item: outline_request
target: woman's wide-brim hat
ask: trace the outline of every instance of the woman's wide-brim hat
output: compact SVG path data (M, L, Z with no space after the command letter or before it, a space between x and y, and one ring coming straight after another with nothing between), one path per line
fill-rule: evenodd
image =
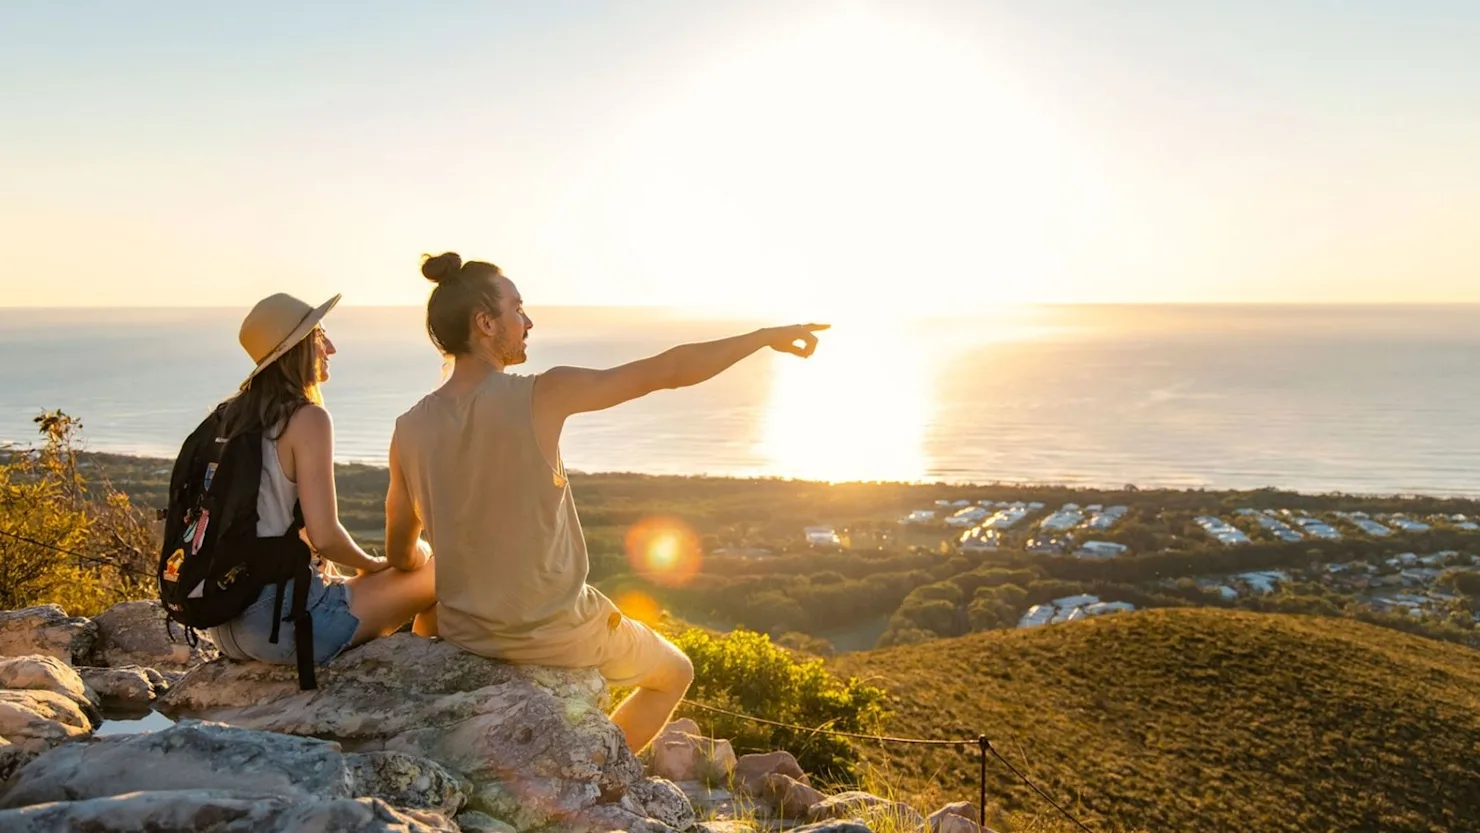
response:
M241 385L245 389L255 376L303 340L338 302L342 296L337 294L316 308L286 293L277 293L257 303L244 319L239 335L240 344L257 364Z

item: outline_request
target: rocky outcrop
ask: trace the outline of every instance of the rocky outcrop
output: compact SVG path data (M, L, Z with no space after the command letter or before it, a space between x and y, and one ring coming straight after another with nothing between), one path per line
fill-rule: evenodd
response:
M170 684L167 678L159 671L153 668L134 666L126 666L118 668L83 667L76 670L82 680L99 698L103 711L136 713L148 710L153 701L168 691Z
M87 712L68 696L47 690L0 690L0 736L6 739L16 749L6 757L18 753L36 754L68 741L85 738L91 735L94 725Z
M64 742L88 738L101 721L101 716L96 706L97 695L87 687L74 669L58 658L47 654L0 659L0 784L4 784L13 774L43 751Z
M787 775L779 773L771 773L765 777L763 796L777 816L790 819L809 819L812 808L824 800L825 796L817 790Z
M96 666L119 668L129 666L140 666L157 669L186 670L221 656L218 649L205 632L197 632L199 639L195 646L189 644L181 628L173 627L173 638L166 626L166 616L158 600L125 602L115 605L92 620L97 628L97 638L85 664Z
M84 682L77 669L52 656L34 655L0 659L0 689L16 691L25 690L45 690L68 697L92 719L95 725L101 718L96 712L100 697Z
M784 775L803 784L811 785L807 776L791 753L784 751L774 751L769 753L749 754L739 757L734 770L733 779L736 788L744 794L755 797L766 796L766 778L773 773Z
M548 825L596 807L616 804L644 772L619 731L604 715L605 683L594 669L574 670L512 665L468 654L445 642L399 633L350 651L320 669L318 690L300 692L293 667L219 661L196 667L157 702L158 709L169 716L218 720L235 726L329 739L352 751L397 751L434 760L454 770L473 784L469 807L523 830Z
M50 656L70 664L83 664L94 645L98 631L97 625L85 618L69 617L59 605L46 605L13 611L0 611L0 656L12 657L34 655Z
M142 792L92 799L48 803L0 812L0 829L12 833L54 833L58 831L85 831L89 833L194 833L207 829L212 833L367 833L457 833L455 825L434 813L398 810L375 798L291 798L278 795L212 790Z
M304 800L352 798L379 798L400 806L434 810L448 816L463 804L464 790L457 780L437 764L394 753L347 754L332 742L256 731L210 723L187 722L155 733L108 736L87 744L65 744L40 755L20 770L0 797L0 809L53 802L95 799L137 792L234 791Z
M683 791L672 782L662 778L650 777L635 782L621 799L621 806L635 814L655 820L677 830L686 830L694 824L696 818L694 809Z
M697 726L692 720L684 719L669 724L654 740L648 752L648 769L652 774L674 781L699 781L712 784L727 783L736 766L736 757L729 740L717 740L701 736Z
M396 752L380 751L345 755L354 794L378 797L397 807L429 810L451 817L464 805L471 785L430 760Z
M980 833L983 829L978 822L980 817L977 807L970 802L954 802L944 806L927 817L928 833Z
M970 803L947 805L926 819L905 804L856 791L827 796L812 785L794 757L784 751L736 757L729 741L704 737L692 719L672 722L647 753L647 773L604 713L608 692L596 670L515 666L468 654L449 644L402 633L355 648L319 670L319 689L300 692L294 667L213 659L214 647L169 640L157 603L116 605L95 621L70 619L56 606L0 614L0 649L28 654L0 662L0 830L176 831L453 831L572 833L755 833L812 821L803 833L865 833L872 829L926 833L982 833ZM108 711L146 712L151 705L180 723L152 733L92 738L100 704Z

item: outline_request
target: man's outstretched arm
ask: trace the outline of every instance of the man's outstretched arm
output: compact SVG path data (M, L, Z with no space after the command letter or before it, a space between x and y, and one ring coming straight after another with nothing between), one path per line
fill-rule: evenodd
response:
M654 356L608 369L554 367L539 376L534 390L536 418L562 420L571 414L602 410L643 396L657 390L692 386L712 378L746 357L765 347L803 357L810 356L817 346L817 332L827 329L828 325L808 324L763 329L742 335L714 341L681 345Z

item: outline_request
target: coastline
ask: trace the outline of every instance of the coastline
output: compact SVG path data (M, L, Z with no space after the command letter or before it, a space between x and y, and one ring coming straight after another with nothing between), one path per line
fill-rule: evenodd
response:
M1304 508L1341 508L1364 503L1389 511L1394 503L1415 511L1450 511L1480 514L1480 495L1394 492L1304 491L1274 486L1247 489L1206 486L1170 486L1127 483L1119 485L1033 481L831 481L763 475L749 476L608 471L585 471L571 467L570 476L594 482L639 481L654 483L708 483L738 486L788 486L855 491L877 489L908 493L911 498L933 496L960 498L968 492L980 492L993 499L1058 497L1106 502L1142 501L1157 496L1196 496L1212 504L1241 497L1258 504L1294 499ZM86 451L81 454L86 466L100 466L111 479L119 472L134 483L145 484L167 477L174 459L155 455ZM358 462L335 462L337 476L355 481L383 479L389 474L385 464ZM341 483L341 499L347 497ZM1418 508L1412 504L1441 508Z

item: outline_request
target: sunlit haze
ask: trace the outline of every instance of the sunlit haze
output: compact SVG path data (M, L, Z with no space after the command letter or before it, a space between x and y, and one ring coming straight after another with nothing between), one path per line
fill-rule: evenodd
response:
M1480 5L1468 2L1256 2L1215 6L1146 0L1060 2L368 4L10 4L0 9L0 165L0 305L246 305L272 290L318 298L342 290L349 305L420 304L428 288L415 272L418 254L449 249L500 263L534 304L700 307L780 316L966 310L1022 301L1479 301L1480 133Z

